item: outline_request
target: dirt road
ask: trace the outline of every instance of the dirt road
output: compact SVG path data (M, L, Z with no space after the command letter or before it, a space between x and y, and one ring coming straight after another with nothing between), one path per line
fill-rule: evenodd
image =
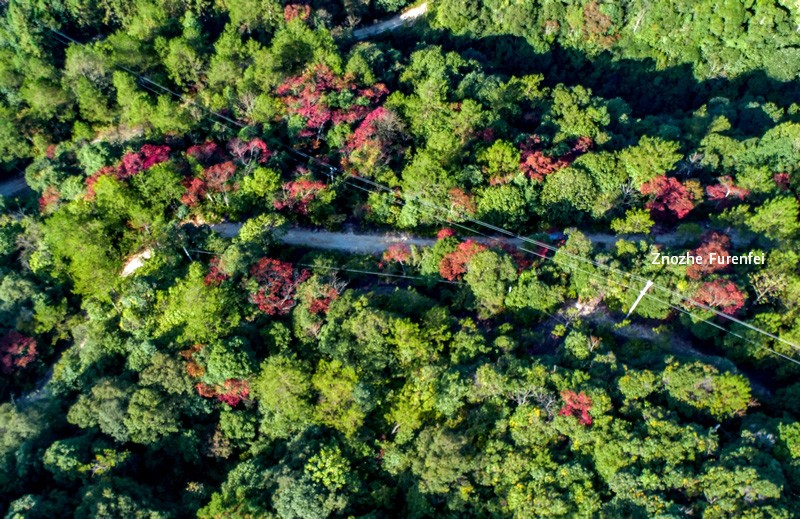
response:
M432 246L437 240L433 238L419 237L403 233L396 232L383 234L367 233L337 232L299 228L290 228L279 238L281 242L287 245L305 247L342 252L366 254L382 254L390 245L397 244L413 245L419 247ZM148 249L128 258L120 275L127 277L137 270L151 257L152 251ZM234 238L242 227L242 223L234 222L223 223L210 225L211 228L222 236L228 238ZM619 237L608 234L585 234L595 243L614 244ZM488 244L503 238L474 237L475 241ZM504 239L503 241L515 246L525 245L521 239ZM674 238L669 234L662 237L667 241ZM534 245L528 244L528 250L533 250Z
M412 22L423 15L428 12L428 2L424 2L418 6L412 8L391 18L363 28L357 29L353 31L353 37L359 40L362 40L389 31L393 30L404 25Z
M288 245L300 246L348 252L377 254L382 252L390 245L397 243L420 246L429 246L434 244L436 240L432 238L426 238L400 233L379 234L335 232L297 228L290 228L280 240ZM229 238L235 237L241 227L241 223L223 223L210 226L223 236ZM596 233L584 233L594 244L613 245L620 237L612 234ZM674 234L666 234L653 237L656 243L670 245L677 243L681 238ZM522 239L504 239L507 243L517 246L525 245ZM474 237L475 241L487 243L503 238ZM624 236L628 240L645 239L643 235ZM535 246L529 243L527 248Z
M432 245L436 240L429 238L416 237L400 233L379 234L335 232L297 228L291 228L280 238L280 242L290 245L357 253L374 254L382 253L389 246L396 243L404 243L409 245L424 246ZM211 228L224 237L231 238L237 235L241 227L241 223L223 223L211 225Z

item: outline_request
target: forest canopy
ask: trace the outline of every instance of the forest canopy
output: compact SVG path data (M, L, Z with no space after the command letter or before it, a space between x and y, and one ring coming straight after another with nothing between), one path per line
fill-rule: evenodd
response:
M780 0L639 2L569 1L507 2L469 0L331 2L262 0L9 1L0 4L0 435L0 514L7 518L80 517L661 517L794 517L800 515L800 352L800 188L799 7ZM653 264L653 254L728 258L764 254L765 264ZM412 8L421 16L400 24L395 17Z

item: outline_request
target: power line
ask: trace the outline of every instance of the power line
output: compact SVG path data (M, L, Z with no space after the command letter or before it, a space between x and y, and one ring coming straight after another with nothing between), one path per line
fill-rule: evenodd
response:
M770 353L785 359L798 365L800 365L800 361L779 352L762 344L757 343L731 330L725 328L707 319L703 319L702 322L732 335L742 340L759 348L762 348ZM684 313L690 317L693 317L692 314L685 309L678 306L667 303L671 307L679 311Z
M654 283L650 280L639 275L623 271L588 258L572 254L561 249L540 241L521 236L502 228L477 219L473 219L467 215L461 215L466 216L466 220L509 236L544 248L580 261L587 262L597 267L601 268L642 281L694 305L704 309L724 318L781 342L799 351L800 346L785 340L757 327L751 325L683 295L670 289ZM350 175L350 178L361 181L394 195L394 191L389 187L357 175ZM427 203L412 193L410 196L422 204L444 212L450 211L442 207ZM552 259L544 255L518 246L519 249L546 259ZM693 315L684 309L667 302L670 306L688 314ZM304 153L298 152L313 161L319 161L319 159ZM706 319L701 320L723 330L728 331ZM336 170L345 174L341 169L325 164L332 171ZM473 229L471 231L484 236L488 236ZM616 283L630 289L630 286L614 281ZM402 191L403 198L407 198L409 194ZM742 336L730 331L729 332L743 339ZM355 187L355 185L344 180L344 182ZM578 269L585 273L593 275L587 271ZM451 220L446 220L449 224L453 224ZM440 219L432 212L434 218ZM644 294L652 299L652 295ZM374 194L378 192L370 191Z
M549 257L545 254L540 253L523 247L518 247L518 249L555 263L581 272L591 277L616 284L630 290L635 290L629 285L607 277L603 277L574 265L564 265L554 257ZM708 324L725 332L735 336L742 340L765 350L775 355L800 365L798 361L764 345L755 342L737 333L727 329L707 319L703 319L699 321ZM683 313L694 318L690 311L654 296L646 292L641 292L639 299L645 297ZM471 232L487 237L492 237L482 232L459 224L454 224ZM435 212L429 213L436 219L451 225L455 223L441 217L437 216ZM350 183L344 178L343 182L359 189L364 190L364 188ZM651 286L653 283L647 280L648 284L645 286ZM376 191L366 190L371 193L378 194ZM561 252L561 249L556 249L556 253ZM553 250L553 247L549 245L548 249Z
M455 281L432 277L416 276L412 276L404 274L396 274L358 269L347 268L335 266L326 266L292 262L287 262L296 266L300 266L314 269L318 269L349 272L353 273L373 275L397 278L409 279L430 282L458 285L464 285L464 283ZM214 252L194 249L188 249L188 251L206 254L214 256L219 256L219 254Z
M633 273L627 272L599 262L595 260L570 253L546 243L516 234L508 230L471 217L467 215L461 215L468 221L502 234L542 247L555 253L565 255L579 261L647 283L652 281ZM665 292L690 304L711 312L718 316L785 344L799 351L800 346L704 304L692 299L669 288L653 283L654 288ZM136 76L140 79L161 89L207 112L245 129L246 125L208 108L152 80L146 76L137 73L122 65L116 64L121 68ZM295 149L282 143L277 143L289 151L304 157L321 165L328 169L330 178L334 178L333 172L346 173L342 169L326 163L318 158ZM351 178L371 185L386 192L395 193L392 189L387 186L357 175L350 175ZM434 210L451 211L428 203L412 193L411 198L424 205L430 205ZM44 27L75 44L82 44L65 34L49 27ZM519 249L547 259L551 259L544 255L519 247ZM406 198L410 194L401 192L400 196ZM615 282L630 289L631 286ZM350 186L355 186L345 180ZM576 268L573 264L570 268ZM644 294L652 298L650 294ZM447 220L451 224L455 223Z
M414 276L394 274L356 269L351 269L340 267L332 267L299 263L294 263L294 265L317 269L332 270L374 275L417 280L428 282L434 281L437 283L443 283L457 285L462 285L465 283L438 278L434 278L419 276Z
M561 249L540 241L521 236L502 228L462 214L466 220L506 235L544 248L580 261L589 263L597 267L642 281L646 283L651 283L653 287L663 291L693 305L711 312L718 316L760 333L800 351L800 346L715 309L663 286L654 283L650 280L639 275L623 271L614 267L601 263L589 258L585 258L565 251ZM350 178L361 181L391 194L396 193L389 187L357 175L351 175ZM426 202L414 194L408 194L402 191L401 195L404 199L410 197L420 203L429 206L435 210L449 212L449 210ZM519 247L522 250L533 253L541 257L546 257L538 253ZM309 159L314 160L312 156L306 155Z
M623 275L646 283L651 280L630 272L623 271L614 267L604 264L592 259L573 254L540 241L518 235L512 232L477 219L467 216L466 220L476 224L502 233L506 235L544 248L603 269ZM800 351L800 346L752 325L679 293L666 287L653 283L653 288L661 290L690 304L711 312L718 316L767 336ZM394 193L390 188L360 176L351 176L351 177L390 192ZM421 203L436 208L435 204L428 204L412 194L412 198ZM445 210L439 206L439 210Z
M800 366L800 362L762 344L757 343L737 333L727 329L707 319L702 319L700 322L710 325L726 333L733 335L746 342L784 359L794 363ZM630 290L635 290L631 286L616 280L606 277L601 276L597 274L573 265L565 265L568 267L576 270L596 279L616 284ZM645 297L683 313L693 318L694 317L688 310L661 299L643 291L640 295L638 299ZM518 249L529 253L562 266L565 266L554 257L549 257L544 254L527 249L523 247L517 247ZM491 236L471 228L456 223L456 225L476 234L491 238ZM374 194L378 193L350 183L345 180L344 183ZM448 224L453 225L453 222L438 217L435 213L430 213L433 217ZM546 312L549 316L554 317L553 315Z
M766 331L751 325L664 287L657 285L650 280L643 277L614 268L591 259L569 253L561 249L542 242L518 235L507 230L467 216L467 220L517 239L534 244L555 252L584 262L588 262L595 266L637 279L645 282L647 286L652 286L658 288L715 314L786 344L800 351L798 346L782 339ZM799 362L764 345L759 344L739 334L714 323L707 319L701 321L783 358L800 365ZM430 214L436 219L486 237L492 237L484 233L436 215L436 211L449 212L449 210L433 204L428 204L411 194L418 201L433 208ZM569 264L569 268L577 270L597 279L602 279L616 284L628 289L633 290L631 286L616 280L601 277L596 274ZM686 314L694 318L693 314L685 309L644 292L643 296ZM362 181L394 195L394 191L389 187L357 175L350 175L350 178ZM516 248L542 258L560 264L555 258L521 247ZM361 190L375 194L379 193L356 185L342 178L343 183ZM345 172L339 168L322 163L329 171L328 176L333 180L333 171ZM312 161L321 162L317 158L294 149L297 153ZM403 199L407 197L406 193L402 192Z
M710 319L703 319L699 322L705 323L723 331L731 334L746 342L750 343L771 353L794 363L800 365L800 362L762 344L757 343L739 334L710 321ZM573 265L565 265L568 267L576 270L596 279L599 279L616 284L630 290L635 290L631 286L616 280L606 277L602 277L597 274ZM694 318L694 316L688 310L661 299L645 291L640 294L640 298L645 297L655 301L663 305L670 307ZM518 249L529 253L563 266L555 257L549 257L545 254L542 254L523 247L517 247ZM488 237L489 235L462 225L456 224L477 234ZM653 285L650 280L646 280L651 287ZM434 214L431 214L436 218L442 220ZM561 252L561 249L556 249L557 253ZM547 248L552 250L552 246ZM377 194L373 190L372 193Z

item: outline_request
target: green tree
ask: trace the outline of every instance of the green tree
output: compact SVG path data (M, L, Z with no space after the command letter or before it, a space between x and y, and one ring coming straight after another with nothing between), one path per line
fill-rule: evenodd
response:
M676 363L671 364L663 371L662 380L669 397L690 409L708 413L717 420L723 420L745 411L751 399L751 392L749 382L740 375L725 373L720 374L717 369L709 365L698 362L682 365Z
M373 398L368 387L361 383L353 367L344 365L339 360L329 361L322 360L319 364L316 372L313 376L311 382L319 396L315 408L315 416L323 424L340 431L348 436L354 436L362 425L368 413L374 405Z
M619 234L649 234L654 222L650 216L650 212L642 209L629 209L625 214L625 219L618 218L613 220L610 225L612 230Z
M507 255L490 250L477 253L470 261L464 279L469 286L475 296L479 313L484 318L495 315L503 309L504 301L511 285L517 278L516 269Z
M312 422L312 413L313 409L309 397L311 389L311 377L299 361L282 356L271 356L262 364L259 375L253 386L253 391L263 415L262 426L262 431L269 436L280 438L284 438L301 431Z
M621 151L618 156L619 162L624 168L632 182L633 186L637 188L656 177L661 176L673 170L682 156L679 152L680 145L676 142L663 140L657 137L643 136L635 146L628 147Z
M67 420L71 423L85 429L94 427L98 427L102 432L121 442L130 440L129 430L126 426L126 412L130 395L130 389L121 384L107 379L100 381L92 387L88 395L80 395L75 403L70 408L67 414Z
M422 431L415 442L415 451L412 456L410 466L411 470L419 479L420 490L424 493L437 494L445 494L455 487L458 482L463 480L473 464L466 452L467 448L467 439L456 433L443 428L428 428Z
M159 310L158 335L175 334L180 341L191 342L208 343L224 335L237 326L240 316L231 294L224 288L205 285L203 266L199 263L193 263L190 267L187 276L181 279L166 292L159 292L157 306Z
M58 440L51 444L44 453L43 458L43 462L46 469L53 474L56 479L62 481L69 481L81 478L82 474L80 470L87 458L91 440L91 436L81 436L62 440Z
M224 7L227 11L232 25L242 32L249 32L261 30L272 30L281 23L283 15L280 4L272 0L225 0Z
M478 155L478 159L479 163L483 164L485 172L489 177L503 177L518 174L521 159L519 150L510 143L502 140L497 140L488 148L481 151Z
M190 86L198 83L205 67L202 54L204 44L202 36L202 29L196 16L191 12L187 12L182 19L183 33L181 37L168 39L164 38L158 38L155 43L156 47L161 55L162 60L172 79L178 86Z
M0 429L3 433L0 437L0 489L4 494L17 490L22 491L18 486L21 482L27 481L32 469L29 452L34 448L35 442L44 431L46 417L33 408L23 410L18 408L13 404L7 402L0 404Z
M165 436L179 431L178 414L173 403L159 391L149 388L142 388L137 390L132 394L128 405L127 414L124 421L129 433L131 442L150 444L158 441Z
M529 308L543 312L550 312L563 302L564 298L564 291L561 287L549 285L539 280L535 271L531 270L526 270L520 274L517 284L511 287L510 291L506 297L505 303L508 308L517 310Z
M481 219L502 227L516 229L526 224L530 217L530 206L523 190L515 184L504 184L499 186L489 187L480 190L477 205L477 216Z
M762 233L769 238L776 240L784 240L794 238L800 228L798 220L799 209L797 200L790 197L778 197L764 203L756 209L753 215L747 218L746 223L751 230Z
M152 507L156 505L151 493L143 486L129 479L123 478L102 478L96 482L81 489L80 496L80 502L75 512L78 515L86 517L128 517L138 519L166 519L170 513Z
M254 372L254 360L252 351L247 340L240 337L233 337L223 341L215 342L202 351L206 369L205 380L212 384L221 384L230 379L246 379Z
M449 190L455 186L455 179L438 162L431 154L422 152L416 155L404 170L402 185L405 202L399 217L398 224L404 227L413 227L420 224L437 222L437 211L441 213L440 207L449 207Z

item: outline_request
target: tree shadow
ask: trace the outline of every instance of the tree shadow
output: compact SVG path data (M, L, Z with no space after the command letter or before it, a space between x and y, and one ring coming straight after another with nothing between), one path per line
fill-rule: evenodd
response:
M455 35L440 29L433 28L423 21L419 21L415 26L381 36L396 47L410 52L427 44L440 45L446 51L456 51L466 58L472 58L481 62L486 72L506 75L543 74L546 87L562 83L569 86L581 85L590 88L595 94L608 99L621 98L630 106L634 117L660 116L696 110L715 98L725 98L738 101L770 102L785 109L800 98L800 81L782 81L774 79L761 70L751 72L732 78L697 79L690 63L659 69L653 58L630 59L616 58L609 50L592 57L579 50L565 48L555 45L546 52L538 52L524 38L511 35L495 35L476 38ZM743 106L738 115L744 136L758 136L775 123L760 107ZM800 114L789 114L786 119L800 122Z

